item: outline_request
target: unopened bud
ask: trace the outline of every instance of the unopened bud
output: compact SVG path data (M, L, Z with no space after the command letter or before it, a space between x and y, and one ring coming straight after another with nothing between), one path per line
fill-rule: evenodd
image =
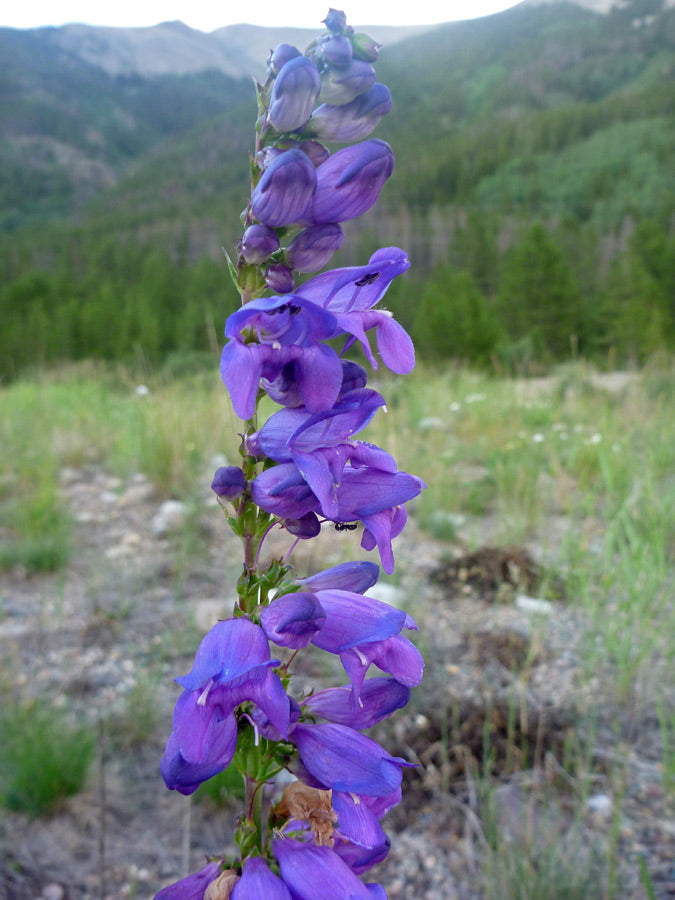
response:
M265 279L268 288L277 294L283 294L291 292L295 286L293 274L291 270L287 265L280 263L272 263L265 271Z
M289 132L301 127L309 118L314 108L321 85L319 73L313 61L303 56L298 56L285 63L274 82L267 119L277 132Z
M244 258L249 264L258 265L270 257L280 246L276 232L267 225L255 224L246 229L241 239L241 251Z
M306 133L310 133L323 140L341 142L361 140L368 136L384 116L390 112L392 103L390 91L385 85L377 83L369 91L357 97L349 103L337 106L324 104L315 110L305 129Z
M326 63L333 66L341 68L348 66L352 59L353 54L351 41L346 37L338 34L332 34L319 41L318 50Z
M344 235L340 226L335 223L327 223L308 227L298 234L289 245L286 252L286 258L290 267L304 273L316 273L329 261L333 254L343 243Z
M339 105L351 102L356 97L368 91L375 84L375 72L371 65L363 61L354 59L346 68L330 68L321 76L321 90L319 96L319 102Z
M301 55L299 50L295 47L286 43L281 43L273 50L267 62L269 71L272 76L277 75L286 63L295 58Z
M273 227L277 227L294 224L301 220L311 203L316 185L316 171L310 159L298 149L291 149L274 158L264 171L253 192L251 203L252 214L258 221Z
M371 37L364 33L356 33L351 36L352 49L354 58L371 63L377 60L382 44L376 41Z
M329 31L336 33L341 33L346 27L347 21L345 13L342 11L330 8L326 17L323 21Z

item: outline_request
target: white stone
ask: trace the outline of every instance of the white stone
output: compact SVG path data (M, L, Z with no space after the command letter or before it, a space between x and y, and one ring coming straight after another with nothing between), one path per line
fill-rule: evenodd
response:
M526 595L520 594L516 597L515 603L517 608L525 612L530 612L551 615L554 610L553 604L548 601L538 598L530 597Z
M374 585L366 591L368 596L396 607L400 609L404 601L403 592L397 586L383 582Z
M608 817L611 815L613 807L613 800L607 794L599 793L590 796L587 801L587 807L589 811L604 817Z
M151 525L152 534L158 537L163 537L171 533L178 531L183 525L185 513L185 504L180 501L172 500L167 500L162 504L152 520Z

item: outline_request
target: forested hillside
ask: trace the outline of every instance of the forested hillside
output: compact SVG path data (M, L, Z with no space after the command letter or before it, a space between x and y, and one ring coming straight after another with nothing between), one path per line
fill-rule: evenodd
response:
M543 364L579 353L626 364L675 344L675 13L655 0L636 0L603 16L567 3L518 7L493 17L443 26L383 48L377 67L378 79L391 87L395 108L374 133L395 147L397 166L374 216L350 224L338 264L362 263L377 246L396 243L409 251L414 268L386 297L427 357L463 359L510 369ZM151 362L216 346L226 316L236 302L221 247L230 251L237 239L238 214L246 202L247 150L251 147L255 106L252 83L213 70L179 75L113 75L31 32L0 31L0 274L0 367L7 378L31 364L89 356L117 359L140 355Z

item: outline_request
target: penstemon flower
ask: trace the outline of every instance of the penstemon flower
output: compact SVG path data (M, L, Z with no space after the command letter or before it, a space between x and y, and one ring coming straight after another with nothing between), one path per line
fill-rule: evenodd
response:
M362 527L361 547L378 551L385 572L394 571L393 541L406 525L406 504L426 487L419 477L401 471L387 451L356 437L385 405L384 396L367 386L368 370L343 355L356 346L374 369L378 363L368 335L372 332L382 363L397 374L411 371L416 360L411 339L381 303L392 280L410 267L403 249L383 247L361 265L320 272L343 242L343 223L371 209L394 170L394 153L384 141L366 138L392 106L389 90L374 80L379 44L348 26L344 13L330 9L325 30L305 51L282 43L269 55L266 82L257 85L256 148L251 160L251 196L243 215L244 231L229 269L243 302L226 322L220 375L242 420L241 466L219 467L211 486L243 548L243 570L237 585L238 601L230 617L216 623L200 643L190 672L175 679L183 687L159 769L168 788L187 795L232 764L245 781L245 805L236 834L237 857L210 859L202 870L160 890L158 900L386 900L385 888L360 878L388 854L390 843L381 820L401 799L402 772L408 765L363 733L405 706L425 671L421 654L403 633L418 627L407 613L366 595L380 573L375 561L351 561L314 573L296 575L288 561L297 540L310 540L332 522L338 532ZM290 679L296 658L309 645L339 658L347 683L296 695ZM261 546L272 527L287 531L290 549L285 558L261 564ZM259 402L265 396L279 407L265 422L258 422ZM331 153L321 140L352 144ZM283 790L274 780L285 770Z

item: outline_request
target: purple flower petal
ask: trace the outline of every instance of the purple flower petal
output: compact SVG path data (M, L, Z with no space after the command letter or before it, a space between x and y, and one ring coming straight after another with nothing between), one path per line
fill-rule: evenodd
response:
M317 183L316 171L310 159L298 149L291 149L285 151L271 161L264 171L252 194L251 205L252 214L259 222L272 227L288 226L299 222L312 205Z
M320 632L313 638L312 643L321 649L334 653L340 653L347 649L374 641L380 641L398 634L405 623L405 612L378 600L355 593L337 590L316 591L316 597L325 613L326 619Z
M225 769L231 761L236 748L237 734L237 723L231 707L227 709L216 703L200 706L196 693L185 691L177 701L174 712L174 729L168 741L160 765L160 771L168 788L187 795L193 793L203 781L207 780Z
M347 864L331 849L303 843L287 838L274 840L272 850L279 864L282 881L289 887L294 900L379 900L378 896L362 883Z
M416 647L406 638L398 634L385 640L367 643L341 653L340 658L344 668L352 683L355 698L359 697L368 668L373 664L407 687L415 687L421 683L424 671L424 661Z
M354 698L351 686L326 689L310 696L303 704L312 714L337 724L343 724L360 731L369 729L408 703L411 689L392 678L377 677L364 681L360 693L358 705L354 703Z
M321 81L318 70L313 61L304 56L296 56L286 62L281 68L273 84L268 113L268 120L275 130L282 133L298 129L310 118L321 87Z
M351 591L355 593L363 593L377 582L379 571L377 564L367 561L355 561L341 564L319 572L314 575L296 580L304 587L314 591L331 589Z
M280 877L273 873L263 858L259 857L248 857L244 862L241 879L236 883L229 900L271 900L292 900L291 893Z
M188 691L202 690L211 682L217 685L236 683L257 668L278 664L278 660L271 660L268 642L262 629L245 618L233 618L217 623L202 640L196 654L192 670L186 675L175 680Z
M386 180L390 177L394 169L394 157L389 144L372 138L371 140L344 148L331 155L316 171L316 190L305 215L312 224L347 221L361 215L374 205Z
M155 896L154 900L203 900L203 896L206 889L220 874L222 870L220 862L212 861L198 872L190 875L160 890Z
M401 782L401 768L412 765L398 757L392 757L377 743L348 727L331 723L314 725L298 723L291 730L291 740L296 744L302 761L311 775L325 787L333 790L375 796L387 795L398 788Z
M284 595L263 608L260 615L262 627L268 639L281 646L295 649L306 646L322 627L325 621L326 615L315 595L303 592Z

